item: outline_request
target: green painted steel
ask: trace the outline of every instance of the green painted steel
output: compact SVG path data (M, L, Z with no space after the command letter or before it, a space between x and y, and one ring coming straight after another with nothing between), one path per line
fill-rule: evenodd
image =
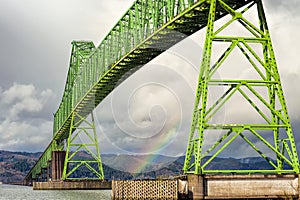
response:
M209 5L206 1L176 0L152 1L154 0L138 0L133 5L124 15L105 38L97 48L93 48L92 42L87 42L83 49L88 49L88 53L83 56L76 56L82 51L81 48L74 48L76 53L72 53L66 87L60 106L54 116L54 140L59 141L68 138L68 131L70 126L72 113L76 112L83 116L87 116L116 86L139 68L172 46L198 30L206 26ZM230 5L237 8L245 5L249 1L243 0L231 0ZM218 12L216 20L224 16L224 12ZM73 45L79 43L74 41Z
M93 114L91 116L91 121L85 118L77 113L73 113L71 127L69 132L69 136L67 140L66 153L65 162L62 176L62 180L76 180L80 179L89 180L103 180L104 176L100 154L100 151L98 143ZM77 172L80 167L89 171L92 174L88 174L83 177L72 176L73 173ZM80 158L80 151L85 150L91 157L85 158ZM82 136L87 136L88 141L82 142L80 138ZM75 149L70 149L73 147ZM73 122L77 121L77 123Z
M38 161L33 169L32 174L32 178L35 179L40 175L42 174L42 169L46 169L49 165L51 163L52 155L52 149L50 144L49 146L51 147L46 148L46 149L43 153L41 157Z
M211 0L209 16L207 26L207 30L197 91L196 95L194 111L184 166L184 172L197 174L216 173L299 173L299 164L297 151L284 97L271 40L262 3L260 0L250 2L247 6L240 10L235 9L223 0ZM262 170L259 165L257 169L235 169L211 170L209 166L217 156L223 152L239 138L250 147L269 163L270 167ZM218 113L236 94L240 94L244 99L253 109L262 120L262 124L244 123L238 124L229 122L217 124L212 120ZM226 61L235 49L239 49L241 53L246 59L239 65L241 66L248 62L253 69L250 73L256 74L258 78L246 80L242 79L216 79L215 75L223 66ZM244 31L247 30L248 34L241 35L222 35L225 29L235 22L239 23ZM226 12L232 16L231 19L215 28L215 16L218 8L222 8ZM223 87L225 92L209 104L208 103L210 91L214 87ZM218 45L226 44L229 46L213 64L212 58L214 50ZM258 17L256 25L245 17L244 17L251 8L255 9ZM211 130L218 131L223 134L218 138L212 141ZM264 146L259 148L256 144L259 140ZM269 95L264 95L263 88L267 93ZM273 138L271 141L267 138ZM237 145L243 145L242 142Z
M207 26L209 20L209 28L213 27L213 22L229 14L223 6L218 6L213 11L211 7L215 1L199 0L137 0L116 24L102 41L97 48L91 41L73 41L69 69L65 89L62 100L58 109L54 116L53 133L53 139L45 152L64 148L65 143L75 130L71 125L80 122L79 118L74 118L75 113L85 119L103 99L123 81L141 67L166 50L180 41L199 30ZM236 10L246 5L257 2L254 0L224 0L223 3ZM33 169L29 172L28 177L39 171L40 166L48 163L51 159L48 154L44 153ZM190 139L185 168L185 172L190 171L190 159L196 151ZM221 40L234 41L233 37L223 38L219 38L215 37L214 40ZM197 119L194 117L192 129L201 123L196 123ZM201 75L208 69L203 66L201 68ZM198 91L197 98L203 98L201 91ZM271 82L274 82L273 71L270 76ZM205 48L208 53L210 48L208 42ZM238 86L229 91L229 93L238 90ZM227 129L236 129L240 126L236 125ZM292 138L286 141L285 146L289 146L289 142ZM294 148L292 146L290 153L295 154ZM277 127L273 122L269 127ZM209 60L204 59L203 63L209 63ZM227 127L222 124L213 126ZM218 67L211 71L212 74ZM256 84L268 84L266 82ZM249 83L249 89L253 86ZM198 110L198 104L194 107ZM241 125L241 130L245 126ZM191 131L192 136L195 131ZM208 35L207 38L213 38ZM215 107L219 106L218 102ZM229 80L228 84L232 84ZM202 170L197 169L198 172Z

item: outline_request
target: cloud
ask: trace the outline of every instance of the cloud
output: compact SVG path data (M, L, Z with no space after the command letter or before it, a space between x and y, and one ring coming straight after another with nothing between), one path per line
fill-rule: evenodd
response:
M287 16L291 17L299 16L299 12L298 11L300 7L300 2L297 0L284 1L278 0L270 0L264 2L266 5L266 10L270 10L271 12L278 13L283 13ZM284 20L288 20L290 19L286 19Z
M38 87L51 89L58 97L53 104L57 108L60 102L64 87L70 59L71 43L74 40L93 40L96 47L116 22L128 8L132 4L133 0L127 1L117 0L113 0L108 3L103 1L93 0L82 1L78 0L47 0L43 1L33 0L24 1L14 0L2 0L0 3L0 24L1 28L0 35L0 43L2 44L0 48L0 72L1 76L0 83L1 87L10 87L14 81L27 84L33 84Z
M11 87L3 91L0 96L0 106L2 115L0 117L0 149L13 150L33 151L33 148L41 151L51 141L52 133L52 117L41 117L40 112L47 107L51 98L55 97L54 93L49 89L41 91L37 90L33 84L26 85L14 83Z
M20 112L37 112L41 110L42 109L42 105L40 101L39 102L37 98L35 98L33 85L23 85L15 84L10 88L4 92L2 97L4 102L5 103L10 106L12 107L9 111L9 117L13 119L17 118Z

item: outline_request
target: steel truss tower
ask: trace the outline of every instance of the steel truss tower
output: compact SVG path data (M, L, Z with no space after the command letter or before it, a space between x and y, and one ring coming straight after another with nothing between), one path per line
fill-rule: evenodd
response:
M77 110L72 113L66 122L70 127L61 130L61 135L54 136L54 143L52 148L55 150L66 151L61 180L104 180L104 175L97 136L95 126L93 113L89 111L89 108L95 105L96 97L92 95L89 95L83 106L78 106ZM67 81L65 88L66 93L64 93L63 99L64 105L60 114L60 117L64 114L70 113L76 102L76 101L88 86L84 84L89 77L96 74L94 71L89 74L83 73L82 69L87 62L89 55L96 49L93 43L89 41L72 41L72 49L68 74ZM58 131L56 127L60 127L60 123L64 121L62 117L60 120L54 120L54 132ZM79 154L84 150L90 157L83 157ZM79 168L81 173L84 173L84 177L78 176ZM80 85L75 83L79 78L82 83ZM74 88L78 89L74 93ZM83 74L83 77L78 76Z
M210 0L210 7L205 40L196 96L192 121L184 166L184 172L197 174L216 173L299 173L299 163L293 134L289 118L273 49L264 11L262 2L259 0L252 2L242 9L236 10L228 5L225 0ZM234 142L241 147L246 147L245 151L249 149L265 160L270 165L265 169L228 169L223 165L223 169L215 170L211 169L210 166L216 158L226 151L230 153L230 148L234 148ZM240 123L228 122L227 118L221 123L215 123L214 118L223 111L230 102L237 94L244 104L236 103L240 110L248 107L257 114L258 118L257 123L253 124L253 121ZM250 79L228 78L217 78L218 71L222 70L230 56L236 56L236 50L244 58L244 62L238 63L238 66L249 65L251 69L248 73L249 77L256 77ZM215 15L216 11L221 9L232 17L226 22L215 22ZM224 35L225 30L230 29L233 24L238 24L242 29L239 36L231 34ZM227 45L225 50L214 60L215 47L219 45ZM255 13L258 22L252 22L247 14L251 11ZM222 93L214 95L210 92L217 87L222 88ZM213 134L218 131L218 138ZM212 100L211 96L217 96ZM229 65L234 65L231 61ZM242 155L246 152L240 152ZM246 116L239 116L243 118Z
M78 179L93 180L103 180L104 176L97 137L96 131L94 123L94 118L92 113L91 116L91 120L88 120L88 118L84 117L79 114L74 112L72 115L72 119L66 146L66 154L65 158L63 171L62 176L62 180L74 180ZM72 176L74 172L78 171L79 168L86 169L84 177ZM85 150L89 155L89 157L80 158L80 151ZM74 148L72 151L72 146ZM82 141L85 139L86 141Z

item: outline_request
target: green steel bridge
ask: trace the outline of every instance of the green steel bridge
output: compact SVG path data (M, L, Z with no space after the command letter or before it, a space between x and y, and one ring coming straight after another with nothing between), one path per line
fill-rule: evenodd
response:
M215 173L299 173L299 165L295 142L289 118L270 36L263 7L262 0L136 0L133 4L97 47L91 41L73 41L69 68L64 93L58 109L54 116L53 131L53 139L24 180L37 180L52 163L52 172L55 167L53 152L66 152L61 159L60 167L62 171L55 178L61 180L77 179L70 175L82 166L87 167L94 175L94 179L104 179L101 159L94 124L92 112L119 84L141 67L174 45L200 30L206 28L206 34L202 57L198 84L193 115L183 172L196 174ZM206 166L233 142L236 138L240 138L270 164L269 169L239 169L209 170ZM229 123L215 124L210 121L230 99L236 93L241 94L246 101L263 118L263 122L258 124L239 124ZM234 49L240 50L259 77L254 80L227 79L223 80L214 79L214 75L222 66ZM222 31L237 21L249 34L246 36L222 35ZM225 133L205 150L203 150L209 130L216 130ZM224 93L211 105L207 103L211 87L225 87ZM227 48L213 64L212 58L214 46L221 43L226 44ZM258 21L254 24L246 18L247 10L255 10ZM75 159L77 153L84 150L90 153L92 160ZM87 135L91 142L80 144L75 142L81 133ZM224 22L216 28L215 22L227 15L231 16L228 21ZM264 144L266 148L260 149L251 139L252 137ZM266 88L268 96L262 95L258 88ZM252 100L253 96L260 102L259 106ZM269 153L264 153L265 149L272 154L274 159L270 159ZM203 157L210 155L209 159L204 162ZM253 48L253 43L260 48ZM69 149L75 147L74 152Z

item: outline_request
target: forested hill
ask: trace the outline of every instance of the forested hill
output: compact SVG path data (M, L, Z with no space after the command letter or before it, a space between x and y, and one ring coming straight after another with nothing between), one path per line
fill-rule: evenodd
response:
M135 155L116 155L112 154L108 155L102 155L103 167L105 178L109 180L114 179L128 180L129 179L151 179L159 177L163 177L166 178L182 174L184 156L176 158L159 155L155 155L156 159L146 166L147 172L141 173L130 173L131 169L126 169L130 167L129 163L138 163L138 165L144 165L145 158L143 156ZM35 153L0 151L0 182L15 182L22 181L28 172L38 159L42 152ZM270 167L263 158L250 157L250 158L235 159L233 158L217 158L209 165L209 169L224 169L228 168L237 169L250 169L257 168L257 166L262 169L268 169ZM84 152L80 152L82 157L89 156ZM78 171L78 176L87 172L81 171Z
M36 153L18 152L0 151L0 182L15 182L23 180L26 175L38 159L42 153L40 152Z

